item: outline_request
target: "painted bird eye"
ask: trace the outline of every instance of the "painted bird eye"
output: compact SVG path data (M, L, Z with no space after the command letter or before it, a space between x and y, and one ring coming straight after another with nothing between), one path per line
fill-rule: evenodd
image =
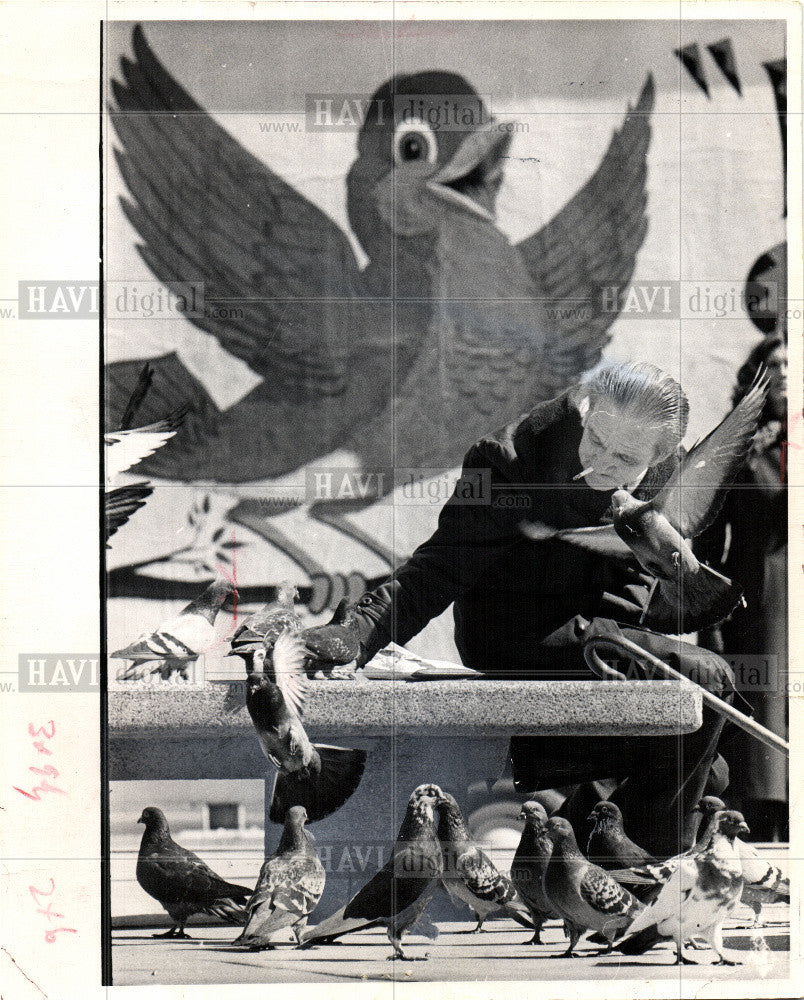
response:
M429 124L419 119L409 119L398 124L395 131L393 143L393 153L395 162L400 164L416 162L435 163L437 158L437 144L435 135Z

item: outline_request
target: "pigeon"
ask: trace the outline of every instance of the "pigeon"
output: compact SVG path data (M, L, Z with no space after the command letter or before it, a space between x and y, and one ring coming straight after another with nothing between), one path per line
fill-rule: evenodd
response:
M173 840L164 813L157 807L146 807L137 821L145 824L137 862L136 877L141 887L161 904L175 923L166 933L153 935L160 938L190 938L184 929L187 920L194 914L204 914L214 916L233 924L243 924L251 890L225 881L194 853L182 847Z
M761 374L739 404L705 437L686 452L670 478L650 501L638 501L625 490L616 490L612 497L613 524L558 530L539 521L521 523L521 531L534 541L557 539L609 558L625 560L635 558L655 582L641 622L652 629L680 634L695 631L727 617L742 599L741 588L697 559L688 541L711 524L720 510L728 488L747 457L767 395L768 379Z
M543 885L544 874L553 847L545 838L545 827L548 817L545 808L537 801L529 801L524 803L519 817L525 820L525 826L511 866L510 877L520 896L528 908L535 931L533 936L528 943L541 944L541 928L547 919L559 917L547 898Z
M608 870L634 867L657 860L627 837L625 832L622 813L617 805L608 801L600 801L594 808L588 819L594 825L587 844L586 854L590 862Z
M435 808L444 795L438 785L424 784L417 787L410 796L406 812L390 857L386 863L346 905L316 926L305 931L302 937L302 948L330 941L347 933L374 926L385 926L394 951L389 959L411 960L402 950L402 936L421 916L429 899L436 879L440 879L443 869L442 851L435 824Z
M229 656L251 653L263 646L269 652L278 636L284 631L300 632L302 628L302 621L295 611L294 601L298 596L297 588L285 580L278 585L276 600L264 605L242 623L232 636Z
M717 813L710 843L703 851L682 858L652 904L641 912L629 929L629 933L617 946L622 953L631 955L642 954L661 940L674 939L676 946L676 964L698 964L683 955L683 944L693 938L704 938L717 953L721 964L735 964L723 954L722 924L739 902L743 888L742 865L735 840L739 834L750 832L740 812L725 810Z
M203 281L207 300L229 299L242 305L236 317L205 310L190 318L261 381L236 404L221 409L173 351L153 361L166 381L194 399L198 429L190 426L147 462L149 473L176 480L245 483L278 478L342 448L358 455L360 468L452 468L493 421L499 426L564 390L598 361L618 311L608 305L627 285L647 229L646 158L655 88L648 78L635 107L630 107L595 172L549 223L514 246L500 229L493 214L512 134L496 126L473 87L461 76L436 70L394 76L361 101L368 111L358 133L356 157L345 180L344 200L350 233L280 176L273 165L256 157L214 119L166 69L138 24L133 31L133 56L121 59L119 78L112 81L111 119L120 143L115 155L128 193L121 203L148 269L162 282L184 281L190 272ZM474 113L475 127L433 129L427 121L442 108L445 93L461 112ZM123 393L131 379L132 361L108 366L109 393ZM397 97L410 94L424 115L411 121ZM584 299L583 314L543 306ZM362 268L353 247L358 243L368 263Z
M301 720L307 688L307 679L304 667L307 654L303 639L298 633L287 629L277 637L270 651L262 647L250 652L238 653L248 662L246 704L264 753L277 769L269 817L273 822L284 823L291 806L304 805L310 822L315 822L329 815L343 805L358 787L365 765L366 751L311 743Z
M248 946L254 951L273 947L271 938L275 932L291 926L298 945L309 917L319 903L325 887L326 873L303 828L308 816L303 806L295 806L288 810L281 838L276 852L264 862L254 891L247 905L244 930L235 942Z
M234 590L230 581L218 577L195 600L190 603L177 615L163 622L156 631L143 634L129 645L110 654L113 659L132 660L135 667L156 660L166 668L184 669L186 665L196 660L213 646L216 640L214 625L218 612L228 597Z
M306 647L316 663L325 666L345 665L355 660L360 652L360 635L356 618L346 598L338 604L331 620L326 624L306 629L303 634Z
M441 884L450 896L471 908L478 922L472 932L480 931L485 920L491 916L508 916L527 927L533 926L528 909L524 904L511 880L499 872L494 864L472 840L468 831L460 808L455 798L450 793L443 793L437 804L438 820L438 837L442 847L443 869Z
M152 385L154 373L150 364L146 363L129 398L118 429L104 434L104 455L106 482L105 505L105 539L107 546L110 538L152 494L153 490L148 481L119 487L113 486L117 476L136 465L166 443L178 430L187 414L188 408L186 404L164 418L148 425L132 429L132 425L137 412Z
M737 837L735 841L743 868L744 885L741 901L754 912L753 927L761 926L761 914L763 905L779 902L790 903L790 882L778 867L769 863L752 845ZM726 808L721 800L713 796L705 796L697 805L696 810L703 813L705 824L696 842L695 851L705 850L710 843L718 813Z
M565 818L552 816L547 822L544 833L554 847L544 874L543 885L548 901L563 920L570 941L569 946L563 957L572 957L575 946L586 931L590 930L602 933L608 943L607 952L611 951L615 938L631 924L635 917L643 908L639 901L600 867L590 863L582 854L577 844L571 824Z

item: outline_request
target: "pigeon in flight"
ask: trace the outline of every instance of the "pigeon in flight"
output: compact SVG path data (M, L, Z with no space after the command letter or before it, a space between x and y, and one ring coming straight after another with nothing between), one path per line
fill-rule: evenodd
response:
M262 866L257 884L246 908L244 931L235 941L256 950L272 948L272 936L281 929L291 926L298 944L310 915L318 904L325 888L326 872L304 829L307 815L303 806L294 806L288 811L279 845L276 851Z
M450 896L469 907L474 913L478 923L472 932L480 931L485 920L494 916L508 916L527 928L533 926L528 909L520 898L511 880L499 872L495 865L472 840L460 808L454 796L444 792L437 804L438 820L438 837L442 847L443 861L442 885Z
M182 847L173 840L164 813L156 807L146 807L137 821L145 824L136 867L136 878L143 890L159 902L175 923L166 933L153 935L162 938L190 938L184 929L188 919L195 914L203 914L217 917L229 923L242 924L251 890L225 881L194 853Z
M369 263L361 268L348 236L333 220L224 129L165 68L138 25L133 29L133 57L122 57L109 113L120 144L114 155L128 191L121 205L137 236L139 252L156 279L168 284L192 275L204 281L205 300L237 303L237 310L201 309L191 320L262 380L236 404L222 410L174 352L152 360L165 398L192 399L194 413L180 433L144 464L149 473L180 481L202 480L233 484L276 478L342 448L356 455L362 469L453 467L481 434L563 391L598 362L617 312L608 309L603 290L627 288L647 229L646 163L655 86L649 77L590 179L540 231L513 245L498 226L493 212L512 135L491 118L473 87L462 76L438 70L394 76L373 93L357 138L357 155L345 181L348 222ZM485 120L474 129L434 130L427 120L446 94ZM111 417L130 390L135 362L117 362L106 367ZM395 94L410 95L422 113L414 120L395 104ZM546 312L544 302L584 301L585 309ZM390 475L379 494L394 486Z
M279 584L276 600L264 605L253 614L236 630L231 639L231 648L227 656L251 654L260 648L269 653L279 635L284 631L299 632L303 629L300 617L296 614L294 602L298 595L296 588L286 580Z
M694 938L704 938L717 953L721 964L736 964L723 953L722 932L723 923L739 902L744 884L739 850L735 842L740 833L750 832L740 812L725 810L717 813L709 846L702 851L681 858L654 901L639 914L630 927L628 936L617 944L618 951L630 955L642 954L660 941L671 939L676 943L676 964L698 964L683 955L683 943Z
M557 913L547 898L543 885L544 874L552 851L552 844L546 840L545 830L548 817L545 808L537 801L526 801L521 809L520 818L525 820L525 826L511 866L510 877L520 897L527 905L535 931L528 944L541 944L541 928L547 919L558 918Z
M558 530L540 522L522 522L523 534L535 541L557 539L609 558L627 560L635 558L655 582L641 621L650 628L680 634L694 631L727 617L743 596L739 587L697 559L688 541L711 524L721 508L726 492L747 457L767 395L767 377L760 376L744 398L711 432L684 454L674 473L651 501L638 501L625 490L615 490L612 499L613 524Z
M570 942L564 957L572 957L575 948L582 935L590 930L602 934L608 942L607 951L611 951L615 939L627 928L642 909L642 904L599 866L591 864L582 854L577 844L571 824L563 818L554 816L548 819L545 829L545 837L554 845L545 871L543 885L548 901L563 920Z
M591 862L607 870L633 867L657 861L652 856L629 838L625 832L622 812L614 802L600 801L594 808L588 818L594 825L587 844L586 855Z
M410 797L405 815L389 860L344 907L314 927L306 929L302 937L302 948L330 941L347 933L374 926L385 926L394 952L388 959L412 960L401 950L402 936L421 916L430 897L435 879L440 878L443 869L442 850L437 837L435 810L443 794L438 785L424 784L417 787Z
M288 629L278 636L269 651L263 646L251 652L239 651L247 663L246 705L264 753L277 769L269 817L273 822L284 823L291 806L304 806L310 822L318 821L341 807L358 787L365 765L366 751L311 743L302 723L302 716L307 689L307 678L304 666L307 654L303 639L298 633Z
M191 602L177 615L165 621L153 632L143 634L127 646L110 654L111 659L132 660L134 669L153 661L157 662L163 670L185 670L188 664L195 661L215 644L216 638L214 624L218 613L228 596L234 592L230 581L218 577L196 599Z

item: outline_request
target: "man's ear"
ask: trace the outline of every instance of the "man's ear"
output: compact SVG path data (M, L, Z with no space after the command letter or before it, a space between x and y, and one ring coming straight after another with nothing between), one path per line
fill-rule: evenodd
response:
M590 408L590 398L588 389L584 384L580 384L571 389L570 398L573 404L577 409L584 424Z

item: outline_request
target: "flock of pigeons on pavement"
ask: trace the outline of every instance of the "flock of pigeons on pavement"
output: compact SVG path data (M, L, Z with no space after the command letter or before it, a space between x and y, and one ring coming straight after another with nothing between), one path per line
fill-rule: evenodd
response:
M404 933L426 919L425 908L439 886L475 912L478 932L488 917L510 918L534 931L527 944L541 945L541 929L547 920L561 920L569 944L562 956L570 958L584 933L606 953L641 955L663 940L675 942L677 964L697 964L683 952L684 945L713 948L720 964L734 964L737 955L723 951L723 925L741 900L753 909L757 924L763 904L789 900L789 881L740 836L750 832L742 816L715 797L702 798L698 808L703 814L701 833L692 849L659 863L627 837L619 808L611 802L599 802L588 819L595 822L584 856L568 820L551 815L535 800L524 803L520 816L526 823L508 876L504 875L472 840L456 798L431 783L414 789L389 859L344 907L314 926L306 927L323 894L327 872L304 830L308 815L303 805L289 807L277 851L264 862L254 891L222 880L197 855L173 842L165 816L158 808L146 807L139 820L145 824L137 865L138 884L162 905L175 924L159 937L186 938L185 923L194 914L211 915L244 927L236 942L250 950L272 949L278 932L291 927L299 949L322 945L349 933L376 926L385 927L394 951L388 959L410 960L401 947Z

